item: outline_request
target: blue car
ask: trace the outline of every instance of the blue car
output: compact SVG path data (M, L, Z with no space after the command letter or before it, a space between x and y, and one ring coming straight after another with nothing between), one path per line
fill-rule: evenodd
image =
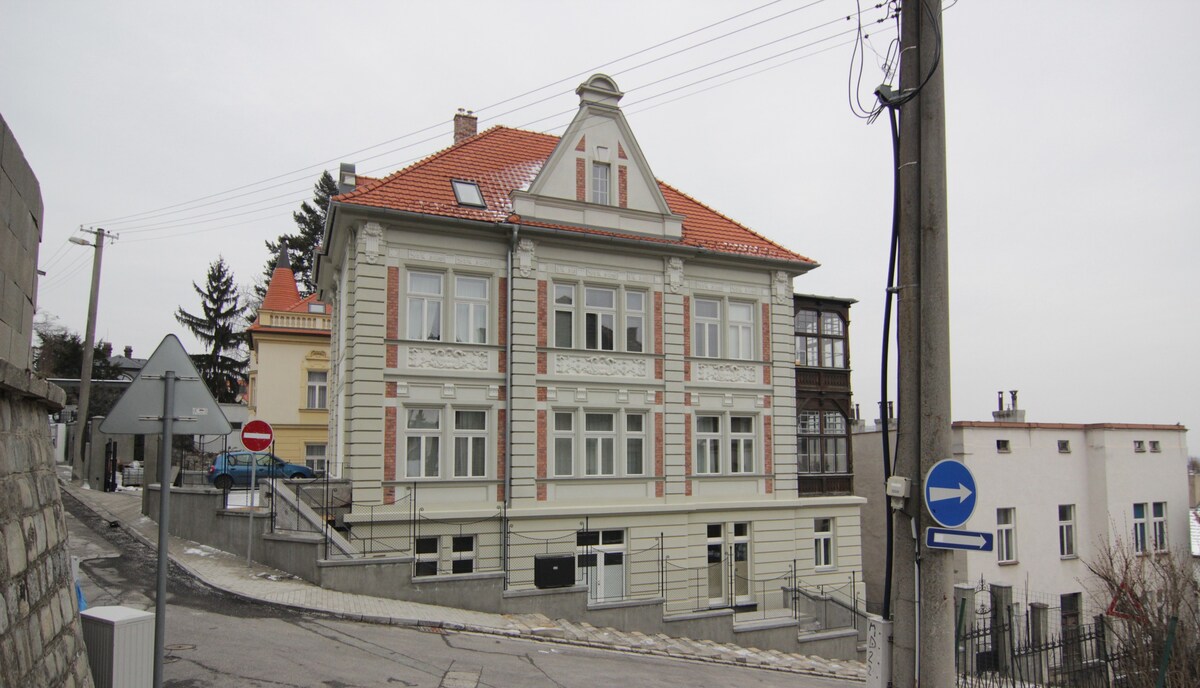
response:
M271 454L258 454L246 451L219 453L208 473L208 481L219 489L228 490L235 486L250 486L252 462L256 462L255 474L258 479L280 478L293 479L311 479L316 477L315 471L306 466L287 462Z

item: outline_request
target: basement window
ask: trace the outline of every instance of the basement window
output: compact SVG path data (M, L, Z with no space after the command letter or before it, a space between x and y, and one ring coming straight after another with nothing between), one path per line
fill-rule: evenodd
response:
M1058 453L1070 453L1071 449L1069 440L1058 440Z
M996 439L996 448L997 452L1002 453L1008 453L1011 451L1010 444L1009 440L1005 439Z
M486 208L486 204L483 199L481 192L477 183L463 180L451 180L456 199L459 205L483 208Z

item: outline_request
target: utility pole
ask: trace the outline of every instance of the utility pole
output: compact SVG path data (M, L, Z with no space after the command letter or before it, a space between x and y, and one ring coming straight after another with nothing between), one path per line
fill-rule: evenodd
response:
M76 434L76 446L82 472L83 487L90 490L87 449L83 439L89 423L89 412L90 392L94 352L95 326L103 249L105 237L115 239L117 235L106 232L103 228L80 230L96 236L94 244L78 237L70 237L70 242L79 245L94 247L94 254L89 304L84 346L82 354L83 359L80 374L80 388Z
M905 507L894 520L893 612L894 616L892 664L894 688L954 686L955 670L952 555L947 551L924 547L923 529L933 523L924 507L924 477L936 461L952 457L950 382L944 91L940 0L912 0L904 4L901 19L901 98L920 90L900 108L900 125L899 334L899 390L900 411L896 474L910 478L912 487Z

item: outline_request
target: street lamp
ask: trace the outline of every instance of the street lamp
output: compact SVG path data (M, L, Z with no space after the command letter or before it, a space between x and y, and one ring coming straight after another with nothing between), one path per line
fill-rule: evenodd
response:
M85 430L89 420L89 408L94 348L95 324L98 300L98 295L104 239L117 237L101 228L90 230L81 230L94 234L96 238L94 243L79 237L72 237L68 240L73 244L94 247L94 255L87 322L80 375L79 411L77 416L76 441L79 462L83 476L83 489L90 489L86 449L83 439Z

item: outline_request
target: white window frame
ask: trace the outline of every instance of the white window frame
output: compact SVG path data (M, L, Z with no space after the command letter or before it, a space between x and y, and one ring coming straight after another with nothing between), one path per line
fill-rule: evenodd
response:
M733 568L734 598L736 604L744 604L751 602L751 559L752 551L750 522L734 522L728 530L731 536L731 555Z
M452 469L454 478L482 478L487 476L489 438L488 429L488 412L482 409L456 408L452 410L454 418L454 433L452 438L454 451ZM460 414L480 414L483 418L483 428L460 427ZM465 462L460 466L460 455L465 458Z
M1167 502L1151 502L1151 531L1153 552L1165 552L1169 549L1167 523Z
M749 474L754 472L756 465L756 432L754 416L745 415L731 415L729 417L729 438L730 454L729 469L731 473L737 473ZM735 430L735 421L748 420L749 430Z
M726 331L727 335L726 348L726 358L748 360L754 358L754 309L754 303L730 300L726 305L727 320ZM745 318L735 315L735 311L744 310L747 315Z
M1133 503L1133 549L1136 554L1145 554L1148 550L1147 528L1149 504L1145 503Z
M575 408L553 408L549 414L549 450L552 476L558 478L577 477L591 479L641 477L646 474L648 459L647 452L650 445L649 412L643 409ZM588 429L588 416L608 416L612 422L612 429ZM639 418L641 429L636 429L632 418ZM635 445L641 452L634 457L632 449ZM636 457L640 470L631 463Z
M489 337L489 311L491 291L489 278L480 275L454 275L455 292L454 297L454 338L457 343L487 344ZM483 297L466 295L465 283L477 283L483 284Z
M588 350L607 351L616 351L617 338L617 307L619 290L611 287L584 286L584 348ZM598 305L593 302L593 296L600 297L609 296L610 305ZM608 341L603 337L606 328L608 333Z
M450 561L452 574L467 574L476 572L478 537L472 534L463 535L451 535ZM462 546L469 543L469 547Z
M759 415L742 412L697 412L693 419L693 475L700 476L735 475L755 475L762 463L757 454L761 444L759 440ZM734 418L748 418L752 430L734 432ZM716 430L701 430L701 420L710 418L716 418Z
M319 443L305 443L305 465L311 469L323 473L327 471L328 449L328 444L324 442ZM318 448L321 450L319 456L314 454L312 450Z
M611 205L611 166L609 163L592 161L591 180L590 201L595 204L606 205Z
M1004 507L996 509L996 530L995 547L998 563L1013 563L1017 562L1016 519L1016 509L1012 507Z
M1153 453L1161 453L1161 445L1160 441L1156 440L1150 440L1148 443L1149 451Z
M307 409L312 409L316 410L327 409L328 393L328 370L313 370L311 369L306 371L307 375L306 396ZM314 380L314 375L319 376L324 379Z
M625 325L624 332L625 351L632 353L643 353L646 349L646 318L648 295L645 291L625 290L624 295L625 310L624 321Z
M404 412L404 438L405 476L410 479L426 479L439 478L441 474L441 445L444 409L437 407L405 407ZM413 413L430 412L436 414L437 426L433 428L413 427L413 422L416 418ZM417 449L416 465L418 469L414 475L413 469L412 449L415 445ZM429 448L430 443L434 446L432 472L430 463Z
M725 561L725 523L706 524L706 542L707 592L709 606L720 606L725 604L727 600Z
M551 289L554 313L554 346L561 348L573 348L575 341L575 315L576 305L578 301L577 286L573 284L554 283Z
M721 449L724 424L723 422L724 414L695 414L695 450L694 473L698 475L719 475L721 471ZM701 418L711 418L716 420L716 430L701 430Z
M441 541L440 536L421 536L414 539L413 546L413 577L434 576L440 574ZM432 552L421 552L417 550L423 543L427 544L433 540L434 547ZM431 562L433 566L433 571L428 573L427 568Z
M814 568L818 570L831 570L836 568L836 551L834 539L834 527L835 519L831 517L820 517L814 518L813 527L814 561Z
M1058 505L1058 526L1060 558L1077 558L1076 537L1076 505L1072 504Z
M406 334L408 339L423 341L444 341L444 322L442 316L442 307L445 290L445 274L438 272L412 269L407 272L407 291ZM437 291L421 291L415 284L415 277L432 277L438 279Z
M692 315L693 333L692 354L697 357L719 358L721 354L720 349L720 336L723 307L723 300L718 298L704 298L698 297L693 300L693 311ZM701 315L701 303L716 305L716 315Z

